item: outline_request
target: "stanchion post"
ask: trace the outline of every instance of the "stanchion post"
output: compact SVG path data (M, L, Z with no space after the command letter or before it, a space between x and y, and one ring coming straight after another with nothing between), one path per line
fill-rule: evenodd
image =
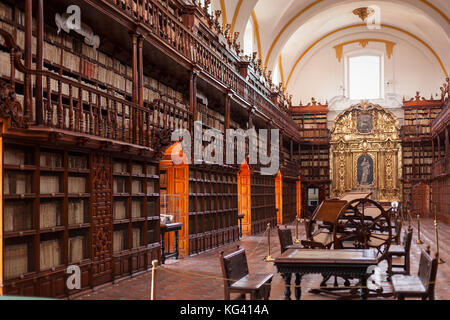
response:
M273 262L274 260L271 256L271 234L270 236L271 224L269 223L267 224L268 240L268 254L264 260L267 262Z
M151 300L155 300L156 298L156 273L158 265L158 260L153 260L152 263L152 274L151 291Z
M438 261L439 264L443 264L446 262L440 258L439 249L439 239L438 226L438 222L436 217L434 221L435 229L436 247L436 257Z
M421 231L420 216L421 215L417 214L418 235L418 239L417 239L416 243L420 245L420 244L424 244L424 243L421 239Z
M294 242L296 244L300 243L299 236L299 226L300 220L297 216L296 219L296 238Z

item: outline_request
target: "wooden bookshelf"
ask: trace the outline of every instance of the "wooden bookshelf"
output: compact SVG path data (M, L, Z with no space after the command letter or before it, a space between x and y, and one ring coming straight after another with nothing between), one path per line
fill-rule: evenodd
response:
M267 229L267 224L270 223L272 227L277 226L277 219L275 199L275 177L262 175L259 173L255 172L251 174L250 184L251 192L251 234L257 234L263 232Z
M194 165L189 167L189 235L189 254L195 254L221 246L238 240L238 203L236 170L231 168L223 167Z
M158 168L158 163L136 161L128 158L113 158L113 234L114 279L119 279L125 276L138 272L144 271L151 266L149 261L145 258L149 248L159 247L159 175L156 175Z
M4 188L3 200L4 204L4 225L3 236L5 243L5 287L12 292L27 289L18 285L15 290L10 287L16 282L25 282L39 274L56 273L58 277L64 277L65 268L69 264L77 264L84 270L90 255L89 245L90 237L89 202L90 192L88 183L90 174L89 169L89 155L85 153L76 153L77 157L84 160L84 166L79 166L78 162L69 164L73 154L71 151L17 143L4 143L3 164L5 169L3 182ZM48 292L48 296L62 296L68 293L64 286L55 289L53 293ZM85 179L75 181L70 178L74 171Z

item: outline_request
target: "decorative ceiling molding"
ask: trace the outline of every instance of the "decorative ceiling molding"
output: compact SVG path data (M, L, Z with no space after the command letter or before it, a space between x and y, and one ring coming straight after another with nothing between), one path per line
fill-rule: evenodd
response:
M263 61L262 56L261 41L260 37L259 24L256 15L255 11L253 9L252 14L253 26L254 31L254 35L256 39L258 50L259 59L262 61Z
M234 33L234 31L237 19L239 15L240 10L243 2L243 0L239 0L239 1L235 9L232 22L230 31L232 36Z
M222 13L222 26L224 30L226 29L226 25L228 24L227 16L227 12L225 2L225 0L220 0L220 5Z
M336 53L336 57L340 63L342 61L343 53L343 47L354 43L358 43L362 46L360 47L366 48L369 43L371 42L375 42L384 43L386 48L386 54L390 60L393 54L394 47L397 43L381 39L360 39L358 40L354 40L346 42L343 43L333 47L335 49Z
M352 25L336 29L330 32L323 36L306 49L302 54L297 60L290 72L286 83L286 87L288 87L290 81L296 68L305 55L314 47L323 40L332 35L341 31L347 30L352 28L365 27L367 24L355 24L357 25ZM401 28L394 26L385 24L381 24L381 26L387 28L395 30L405 34L413 38L419 42L427 48L435 57L442 69L445 75L445 78L448 78L448 73L441 59L434 49L427 43L423 40L417 36Z
M283 68L282 59L282 55L280 54L278 61L279 66L280 78L281 78L282 86L284 89L284 90L286 89L285 85L285 81ZM278 85L277 83L276 85Z
M280 31L273 41L271 45L265 60L265 66L267 67L269 61L275 47L279 40L290 25L308 10L313 7L322 2L326 0L317 0L315 1L299 11L296 15L285 24ZM435 6L428 1L426 0L420 0L420 3L421 2L428 6L439 14L446 20L448 24L450 24L450 20L445 13Z

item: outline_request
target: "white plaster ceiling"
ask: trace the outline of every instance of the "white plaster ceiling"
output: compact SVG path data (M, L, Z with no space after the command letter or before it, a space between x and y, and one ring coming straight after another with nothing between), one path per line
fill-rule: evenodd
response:
M226 23L233 25L233 32L240 32L242 40L248 20L252 18L252 10L255 14L258 24L262 60L269 70L274 70L280 55L282 56L285 83L290 73L292 73L291 79L295 79L303 61L298 62L300 56L313 44L320 46L322 42L326 42L354 33L356 38L363 31L367 31L367 27L351 28L336 32L326 38L322 38L335 30L363 23L352 11L360 7L377 5L381 10L381 23L390 27L384 27L380 30L368 31L373 33L375 38L382 38L383 34L397 36L401 33L404 39L415 46L422 46L424 50L433 51L440 59L445 69L450 72L450 0L376 0L372 1L340 0L213 0L213 9L226 10ZM288 91L296 84L291 82L288 87ZM439 77L444 78L443 72Z

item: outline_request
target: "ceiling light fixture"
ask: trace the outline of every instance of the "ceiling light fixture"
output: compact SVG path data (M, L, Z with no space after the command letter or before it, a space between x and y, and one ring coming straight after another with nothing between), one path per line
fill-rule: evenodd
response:
M365 22L367 18L375 13L375 11L373 8L367 7L361 7L363 8L358 8L353 11L353 14L357 16L364 22Z

